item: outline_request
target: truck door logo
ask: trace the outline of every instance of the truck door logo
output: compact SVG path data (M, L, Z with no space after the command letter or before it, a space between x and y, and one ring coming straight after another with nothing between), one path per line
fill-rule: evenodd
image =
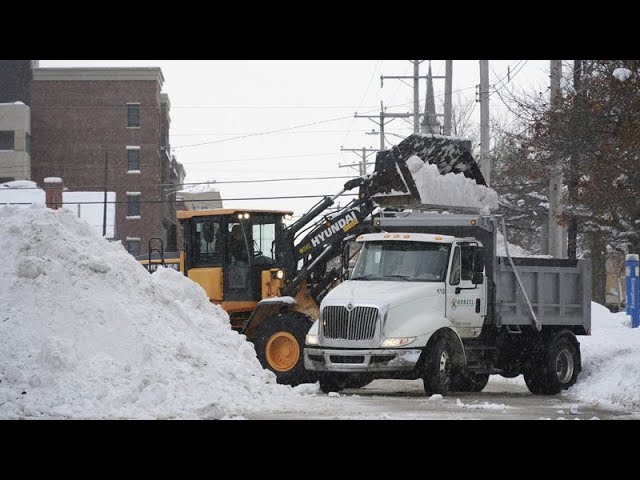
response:
M451 302L451 309L456 311L457 307L471 307L475 304L474 303L473 299L457 299L453 298Z

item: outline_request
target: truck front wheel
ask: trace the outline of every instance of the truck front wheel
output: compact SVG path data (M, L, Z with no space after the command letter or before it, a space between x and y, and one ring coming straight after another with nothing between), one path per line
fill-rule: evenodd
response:
M423 374L424 390L427 395L438 394L445 395L450 391L453 375L453 367L452 362L453 352L450 344L446 337L442 336L431 346L427 348Z

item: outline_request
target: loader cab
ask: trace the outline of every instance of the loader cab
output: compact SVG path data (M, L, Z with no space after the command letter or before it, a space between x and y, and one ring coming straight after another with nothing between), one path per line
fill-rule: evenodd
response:
M215 209L196 211L179 211L177 215L182 227L183 237L184 274L201 285L205 290L211 301L221 304L230 313L252 311L258 301L268 295L265 291L263 283L264 272L277 273L279 256L277 245L281 244L284 217L293 213L286 211Z

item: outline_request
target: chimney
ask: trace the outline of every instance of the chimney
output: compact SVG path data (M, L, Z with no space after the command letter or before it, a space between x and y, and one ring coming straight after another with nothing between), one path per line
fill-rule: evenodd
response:
M62 207L63 199L63 180L58 177L48 177L44 179L44 185L46 204L47 207L56 210Z

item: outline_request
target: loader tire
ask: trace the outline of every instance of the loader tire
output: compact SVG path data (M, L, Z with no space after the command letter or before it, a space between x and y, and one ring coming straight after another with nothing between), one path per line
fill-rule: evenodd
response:
M297 313L289 312L277 316L265 319L257 329L255 334L251 340L255 346L257 357L264 368L270 370L277 376L277 383L294 386L304 383L315 383L314 375L304 368L304 361L303 352L305 344L305 337L313 323L309 317Z

